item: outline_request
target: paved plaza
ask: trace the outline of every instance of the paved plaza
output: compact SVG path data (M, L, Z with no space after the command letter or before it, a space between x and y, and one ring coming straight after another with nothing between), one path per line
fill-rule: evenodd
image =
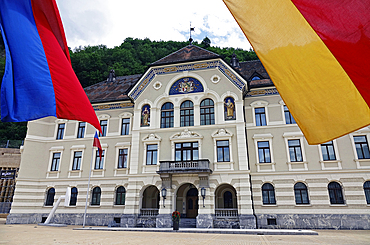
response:
M259 235L237 234L199 233L171 232L118 231L98 230L86 229L82 231L81 226L52 227L48 226L29 225L5 225L5 219L0 219L0 244L12 244L16 245L25 244L29 245L34 244L91 244L95 245L106 244L144 244L153 245L157 244L164 245L168 244L211 245L245 244L262 245L279 244L277 245L290 244L304 245L308 244L312 245L316 244L353 245L370 245L370 231L366 230L316 230L319 235Z

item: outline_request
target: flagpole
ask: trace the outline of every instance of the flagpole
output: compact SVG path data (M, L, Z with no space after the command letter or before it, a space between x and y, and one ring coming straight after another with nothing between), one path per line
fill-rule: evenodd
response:
M86 196L85 209L83 223L83 228L85 228L86 217L87 209L88 198L89 190L90 182L92 167L93 162L94 150L94 145L92 148L92 153L90 167L88 182L88 184Z

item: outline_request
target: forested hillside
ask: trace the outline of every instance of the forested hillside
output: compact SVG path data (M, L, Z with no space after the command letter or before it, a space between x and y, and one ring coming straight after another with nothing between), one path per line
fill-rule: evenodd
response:
M149 39L143 39L126 38L122 44L113 48L108 48L104 45L80 47L73 50L69 49L73 68L83 87L89 86L106 79L111 69L114 69L116 76L120 76L144 73L150 64L188 45L190 42L166 41L152 41ZM229 63L232 55L234 52L240 61L245 61L258 59L254 51L230 48L222 48L211 46L211 41L206 36L201 43L193 42L193 44L201 47L220 55ZM0 144L6 140L23 140L26 134L26 123L8 123L0 122ZM5 53L3 41L0 35L0 77L2 78L4 72L5 62Z

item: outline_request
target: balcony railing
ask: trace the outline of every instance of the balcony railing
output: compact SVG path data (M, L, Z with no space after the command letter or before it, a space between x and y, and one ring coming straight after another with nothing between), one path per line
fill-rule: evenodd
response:
M215 214L216 218L238 218L238 209L228 209L224 208L226 209L215 209Z
M210 168L210 161L207 159L200 159L202 160L182 161L160 161L160 165L158 173L198 173L205 172L212 173L212 171Z
M140 209L140 216L151 217L157 216L159 212L159 209L153 208L144 208Z

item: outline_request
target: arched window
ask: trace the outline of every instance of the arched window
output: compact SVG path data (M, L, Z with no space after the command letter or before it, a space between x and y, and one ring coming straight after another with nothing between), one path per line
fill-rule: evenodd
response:
M330 203L333 204L344 204L344 200L342 190L342 188L340 184L336 182L332 182L328 184L328 190L330 199Z
M170 102L168 102L164 104L161 109L161 128L172 128L174 125L174 107L172 103Z
M180 126L183 127L190 126L194 126L194 115L193 102L192 102L188 100L182 103L180 107Z
M214 109L214 104L213 100L209 99L205 99L201 102L200 107L200 124L203 125L211 125L215 124Z
M262 192L263 204L276 204L274 189L273 185L269 183L264 183L262 187Z
M370 204L370 181L366 181L363 186L365 194L367 204Z
M159 204L160 196L159 191L156 186L152 186L154 185L150 186L149 186L144 190L142 200L142 209L159 209Z
M125 205L125 197L126 191L124 187L122 186L121 186L117 188L116 193L116 200L115 205Z
M53 206L55 193L55 189L54 188L50 188L47 192L46 200L45 202L45 206Z
M95 187L92 192L91 206L92 205L100 205L101 189L100 187Z
M294 187L295 196L296 204L309 204L309 201L307 187L304 183L299 182L295 184Z
M75 206L77 202L78 189L75 187L74 186L71 190L71 194L70 201L69 205L71 206Z

